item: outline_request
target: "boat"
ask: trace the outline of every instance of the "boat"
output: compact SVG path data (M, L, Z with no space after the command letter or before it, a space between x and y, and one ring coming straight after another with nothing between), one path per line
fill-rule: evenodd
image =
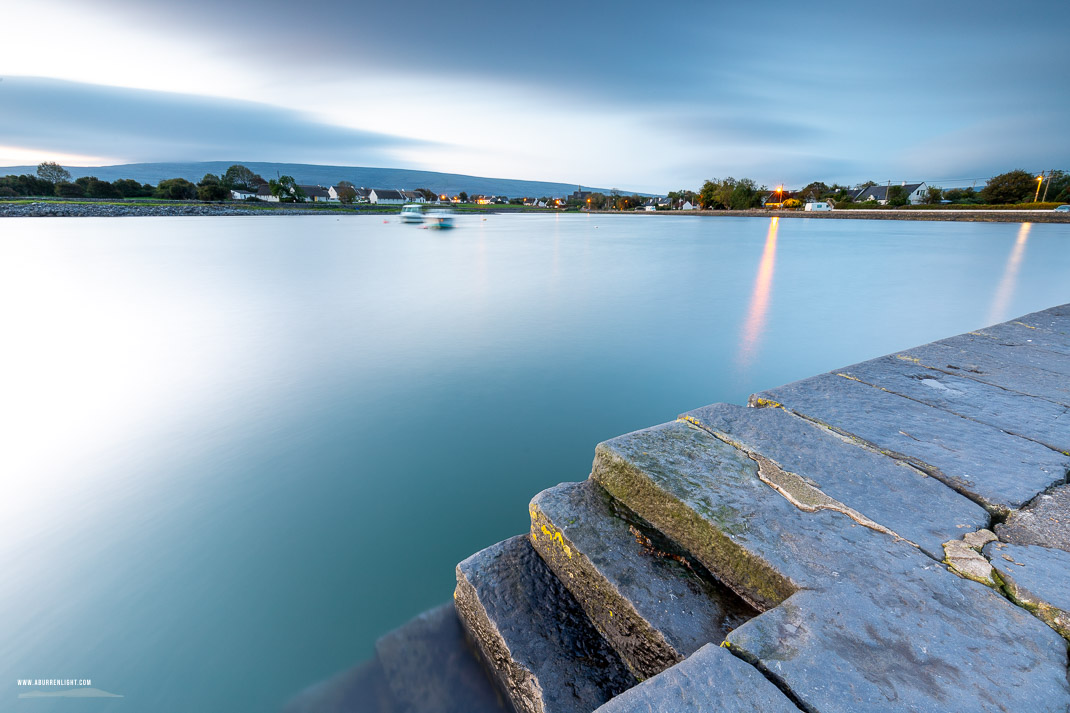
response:
M427 227L438 229L449 229L454 227L454 214L452 210L444 209L430 210L424 216L428 224Z
M423 207L418 204L406 204L401 209L400 215L402 223L422 223L424 220Z

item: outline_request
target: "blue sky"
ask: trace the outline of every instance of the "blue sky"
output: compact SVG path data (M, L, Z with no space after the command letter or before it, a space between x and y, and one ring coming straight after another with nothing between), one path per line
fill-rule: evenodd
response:
M658 192L699 186L706 177L748 176L763 184L919 180L958 185L1011 169L1070 168L1070 137L1065 129L1070 103L1070 2L1040 2L1020 10L1001 3L683 3L665 7L629 1L605 4L368 3L333 3L312 7L270 0L254 3L41 0L4 2L0 43L0 165L33 164L48 158L70 164L236 159L418 168L479 175L560 181Z

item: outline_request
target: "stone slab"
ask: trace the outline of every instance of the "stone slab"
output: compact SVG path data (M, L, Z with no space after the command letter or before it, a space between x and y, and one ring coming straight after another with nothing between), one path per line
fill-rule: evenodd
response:
M1055 402L1005 389L956 374L950 374L893 356L880 358L838 369L836 373L955 414L991 425L1008 433L1034 440L1064 453L1070 453L1070 409Z
M891 581L877 577L868 585L844 580L821 592L804 591L732 632L727 639L734 652L752 662L801 702L805 710L817 713L946 713L953 710L974 713L1066 713L1070 708L1070 685L1067 681L1065 642L1052 630L990 588L951 575L935 564Z
M757 463L741 451L689 423L677 421L615 438L597 446L592 478L616 498L686 550L707 569L760 611L774 607L801 588L818 589L842 578L868 579L877 565L888 573L903 572L915 567L934 564L933 560L903 541L860 524L840 512L828 510L805 512L759 478Z
M289 701L282 709L282 713L402 713L403 709L394 701L384 671L377 657L340 673L325 681L312 685Z
M983 337L975 337L970 340L944 340L898 352L894 356L934 369L961 376L1040 398L1044 398L1065 406L1070 406L1070 381L1064 373L1037 365L1053 366L1060 360L1050 352L1041 353L1048 359L1030 359L1030 352L1021 353L1023 348L1013 351L1009 348L991 344Z
M535 552L525 534L491 546L457 565L456 609L464 625L475 642L487 666L494 673L512 704L522 713L588 713L637 682L587 618L578 604Z
M1042 326L1034 326L1019 320L976 330L973 334L990 338L1000 344L1007 346L1024 346L1048 350L1065 356L1070 357L1070 337L1059 329Z
M650 523L688 549L705 566L759 602L775 606L729 633L727 642L737 654L761 668L808 710L829 713L865 711L1062 711L1070 704L1065 645L1055 632L993 590L958 577L904 541L862 525L837 511L802 511L758 478L757 464L735 448L688 423L679 421L616 438L598 446L592 477Z
M1070 457L1035 442L1008 434L1000 430L835 374L824 374L751 396L752 403L758 405L779 405L803 417L828 426L839 432L861 440L880 451L916 466L995 513L1002 514L1021 507L1042 491L1065 480Z
M710 643L682 662L620 695L598 709L595 713L707 713L714 711L721 713L799 713L799 709L787 697L752 666L738 659L726 649Z
M1052 489L1038 496L1024 508L1015 512L1003 523L996 525L996 532L1001 541L1021 545L1036 545L1064 550L1070 553L1070 485L1064 485Z
M985 547L984 552L1003 581L1004 588L1013 600L1030 610L1063 636L1070 640L1070 552L1032 545L1022 546L998 542L993 542Z
M737 442L777 462L780 466L801 476L822 492L909 540L938 561L944 558L942 543L988 525L989 515L982 507L938 481L901 462L859 447L828 431L781 409L756 409L727 404L716 404L685 413L682 418L732 442Z
M709 642L720 643L729 631L758 614L726 587L711 580L669 543L661 541L640 518L625 510L593 481L564 483L539 493L530 503L532 545L578 601L592 621L639 679L648 678L679 662Z
M490 677L467 644L453 601L415 617L404 625L382 637L376 642L376 651L393 697L402 713L509 713L512 709L492 683Z

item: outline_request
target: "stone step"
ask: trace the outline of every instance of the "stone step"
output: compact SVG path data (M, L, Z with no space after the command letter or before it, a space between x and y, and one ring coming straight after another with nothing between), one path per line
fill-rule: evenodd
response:
M495 687L467 641L453 602L449 602L422 614L376 641L376 652L399 713L509 713L513 710Z
M472 556L457 565L456 609L489 670L493 673L507 697L520 713L588 713L637 682L617 655L588 620L581 607L533 549L526 534L501 542Z
M791 493L793 498L812 507L849 511L876 523L919 547L938 561L944 558L943 543L988 526L990 517L982 507L938 481L899 461L862 448L829 431L781 409L756 409L727 404L716 404L683 414L682 419L699 427L721 440L771 460L769 469L785 471L782 475L772 471L765 477L777 480L777 486Z
M560 484L537 495L530 504L532 544L560 581L564 583L591 620L639 679L646 679L679 662L708 643L720 644L727 633L758 613L718 582L640 519L616 503L598 484L589 481Z
M708 644L684 661L622 694L598 709L596 713L634 713L650 711L669 713L707 713L714 710L720 713L799 713L799 708L755 668L732 655L728 649L712 644Z
M837 510L800 508L758 475L760 462L694 425L678 421L616 438L597 446L592 478L626 506L684 547L708 569L765 612L728 633L726 645L792 695L804 710L827 713L865 710L878 712L962 710L990 713L1028 708L1033 713L1065 713L1070 702L1065 644L1058 634L992 589L955 576L917 548L872 523L866 525Z
M751 404L780 406L800 416L862 441L873 448L914 465L1000 516L1021 507L1040 492L1065 480L1070 457L1038 443L1005 433L997 428L834 374L824 374L753 395Z
M1030 346L1051 351L1070 356L1070 305L1063 306L1024 316L1015 320L977 330L973 334L989 337L1004 345L1015 346Z
M991 425L1008 433L1033 440L1064 453L1070 453L1070 419L1066 418L1067 407L1049 400L1014 392L956 374L949 374L892 355L838 369L835 373L970 419Z

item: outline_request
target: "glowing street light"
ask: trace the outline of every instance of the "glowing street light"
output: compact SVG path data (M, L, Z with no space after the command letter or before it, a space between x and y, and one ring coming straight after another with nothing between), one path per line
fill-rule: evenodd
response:
M1043 181L1043 174L1037 177L1038 182L1038 186L1036 192L1035 199L1034 197L1034 202L1037 202L1039 195L1040 188Z

